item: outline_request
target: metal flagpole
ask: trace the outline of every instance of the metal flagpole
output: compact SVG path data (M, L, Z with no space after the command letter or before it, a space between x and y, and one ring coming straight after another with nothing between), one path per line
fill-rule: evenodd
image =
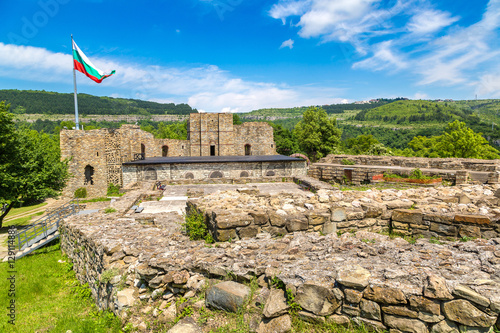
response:
M74 60L73 63L73 69L74 87L74 95L75 113L75 129L78 130L79 130L79 124L78 109L77 92L76 77L76 73L74 64ZM73 51L73 37L71 34L72 46L72 53Z

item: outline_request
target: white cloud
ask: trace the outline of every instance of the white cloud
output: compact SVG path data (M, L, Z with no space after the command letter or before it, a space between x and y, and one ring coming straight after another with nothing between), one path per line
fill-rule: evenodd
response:
M424 34L433 33L439 31L448 26L454 23L460 19L457 17L451 17L450 13L436 10L423 10L417 12L411 19L407 25L407 29L411 32L418 34Z
M408 66L407 62L403 60L403 56L396 54L392 47L392 41L387 41L375 45L374 47L375 51L373 56L369 58L354 64L352 68L359 68L368 69L373 71L386 70L397 70L407 68Z
M493 74L487 74L482 76L477 84L476 93L482 98L500 98L500 72L498 71Z
M398 0L392 5L380 0L303 0L289 1L281 0L271 9L270 16L283 20L298 16L298 36L305 38L317 38L323 43L329 42L348 43L354 47L355 55L346 55L348 61L358 58L354 63L353 68L373 71L386 70L399 71L403 70L416 76L420 85L451 85L478 84L478 70L494 63L494 57L500 56L500 47L498 41L498 29L500 25L500 0L490 0L480 21L469 26L458 26L460 18L452 13L435 9L430 0Z
M273 5L269 12L270 16L276 19L281 19L284 25L286 23L286 19L290 16L294 16L304 14L311 1L307 0L300 0L296 1L292 0L282 1L280 3Z
M115 96L161 101L172 101L188 103L193 107L211 112L219 112L223 110L233 112L245 112L260 108L273 107L291 107L299 105L314 105L338 103L342 100L336 97L343 91L332 88L319 88L312 86L292 86L270 83L247 81L234 77L229 73L213 65L209 65L193 67L178 67L146 66L139 64L118 62L112 59L95 57L88 54L94 64L100 68L116 70L116 74L112 77L103 81L102 86L113 87ZM13 45L0 43L0 76L44 82L65 82L72 85L72 58L71 54L55 53L42 48ZM94 82L78 74L78 85L96 85Z
M415 94L413 98L415 100L428 100L429 98L429 96L425 93L418 92L416 93Z
M290 39L289 39L285 41L281 44L280 49L287 47L291 49L292 49L294 44L294 40Z

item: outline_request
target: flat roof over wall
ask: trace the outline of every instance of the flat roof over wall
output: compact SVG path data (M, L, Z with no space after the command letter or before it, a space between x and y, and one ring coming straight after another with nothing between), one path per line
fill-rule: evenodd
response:
M259 155L253 156L193 156L171 157L155 157L129 162L124 162L123 165L137 165L160 164L179 164L202 163L229 163L238 162L242 163L249 162L291 162L306 161L302 159L281 155Z

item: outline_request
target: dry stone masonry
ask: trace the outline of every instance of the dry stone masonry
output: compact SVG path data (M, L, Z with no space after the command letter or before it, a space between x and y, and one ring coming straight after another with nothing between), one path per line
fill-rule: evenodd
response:
M390 230L401 235L432 238L483 238L488 239L500 237L500 190L488 185L470 185L472 186L454 187L422 188L403 190L392 190L344 191L320 189L317 193L307 192L301 194L280 193L275 195L259 194L258 190L251 188L242 188L237 191L217 192L188 202L188 211L195 210L204 214L206 222L215 240L224 241L257 236L261 231L276 236L280 236L297 231L317 231L326 234L334 232L350 232L360 230L375 232L386 232Z
M263 306L262 316L251 326L255 332L286 332L291 329L289 294L293 294L296 302L301 308L297 315L305 321L346 324L351 320L374 328L405 332L457 332L461 331L486 332L494 326L500 327L500 245L497 204L489 204L500 196L498 189L486 184L456 188L440 188L359 192L346 192L323 190L302 195L264 195L251 188L215 193L190 202L190 209L204 210L215 227L215 235L231 235L232 241L209 245L201 241L190 241L179 225L180 217L174 214L136 215L118 214L75 216L66 219L61 228L61 243L63 249L73 261L77 277L83 283L87 282L99 307L109 309L146 331L148 326L141 324L140 314L152 312L158 320L173 321L178 311L175 300L188 300L194 309L208 308L234 311L243 306ZM418 238L410 243L406 240L368 231L388 228L397 221L398 230L414 234L442 236L440 241L428 238ZM465 238L460 241L446 239L453 226L459 237L468 226L484 238ZM210 327L200 327L191 319L179 323L196 331L208 331ZM251 300L248 287L242 284L254 280L260 286ZM196 296L205 292L205 300L198 301ZM340 234L332 227L341 230L353 230ZM232 212L237 219L224 212ZM442 225L443 230L433 226Z
M374 176L387 172L402 175L409 175L412 169L419 168L426 176L438 176L447 181L458 184L465 184L471 182L475 182L493 184L500 182L500 160L463 159L455 158L423 158L392 156L348 155L328 155L311 166L309 170L309 175L315 178L327 181L342 182L348 182L354 184L360 184L366 182L372 182ZM353 165L345 164L348 161Z

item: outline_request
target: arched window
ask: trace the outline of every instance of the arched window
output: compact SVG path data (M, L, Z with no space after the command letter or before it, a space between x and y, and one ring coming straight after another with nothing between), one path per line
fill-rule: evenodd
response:
M94 185L93 178L94 173L94 169L92 166L88 165L85 168L84 175L85 173L85 178L84 185Z
M243 171L240 173L240 177L249 177L249 173L247 171Z
M165 146L162 146L162 157L167 157L168 155L168 149L169 149L167 145L163 145Z
M250 144L247 144L243 147L245 147L245 155L251 155L251 146Z
M145 152L146 151L145 146L145 145L141 143L141 153L143 158L147 157L146 156Z

